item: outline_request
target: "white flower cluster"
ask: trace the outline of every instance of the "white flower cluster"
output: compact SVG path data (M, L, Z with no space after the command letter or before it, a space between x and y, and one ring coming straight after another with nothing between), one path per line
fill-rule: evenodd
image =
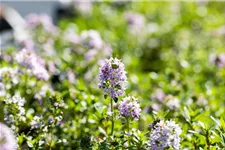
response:
M6 90L5 83L4 85L1 81L0 83L0 97L2 97L6 96Z
M41 121L43 118L42 117L34 116L34 117L30 124L31 124L31 129L35 129L40 128L42 124Z
M156 123L157 124L153 126L153 129L150 138L150 144L152 148L152 150L163 150L166 148L173 148L174 150L178 150L180 146L180 135L182 131L178 124L177 124L173 121L165 121L161 120L160 122Z
M4 68L0 68L0 82L4 81L3 80L3 79L10 78L13 84L18 84L19 80L18 73L18 68L2 67Z
M9 98L5 100L4 101L6 105L5 104L4 113L5 117L4 119L7 123L11 124L9 123L14 123L16 121L24 121L25 119L24 114L25 116L25 111L24 107L25 99L20 97L19 95L15 95L11 98Z

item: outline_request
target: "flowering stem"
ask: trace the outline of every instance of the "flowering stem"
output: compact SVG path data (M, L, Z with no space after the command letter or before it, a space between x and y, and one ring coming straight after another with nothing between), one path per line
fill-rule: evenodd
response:
M130 131L129 124L129 118L127 118L127 123L128 133L128 135Z
M112 124L111 129L111 135L113 135L114 127L114 112L113 103L113 99L111 97L111 116L112 114L111 119Z
M128 135L128 146L130 146L130 134L129 136L130 132L129 122L129 118L127 118L127 123Z

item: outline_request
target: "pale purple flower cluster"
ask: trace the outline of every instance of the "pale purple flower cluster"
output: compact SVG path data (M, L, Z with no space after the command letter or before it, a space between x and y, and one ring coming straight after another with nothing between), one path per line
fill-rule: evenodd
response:
M74 3L75 9L84 14L89 14L92 10L92 1L90 0L86 0L84 1L75 1Z
M72 28L70 28L65 32L65 36L64 34L66 40L76 45L80 48L81 47L77 52L79 51L79 53L84 53L84 56L85 60L89 61L96 60L101 60L102 57L106 57L111 55L112 54L112 50L111 45L106 43L102 40L101 36L98 31L94 30L86 30L82 32L80 36L75 32L74 32Z
M41 25L42 25L45 31L49 33L54 33L56 31L56 27L53 25L53 21L52 21L51 17L46 14L29 14L26 18L27 23L27 27L30 28L35 28Z
M41 100L46 97L46 92L48 91L52 93L54 92L52 88L49 84L45 84L41 87L40 91L35 94L34 98L39 99L37 100Z
M97 31L93 30L89 30L87 31L83 31L81 34L81 42L90 49L100 49L102 47L103 43L103 41L100 35Z
M180 100L177 98L171 95L168 95L166 98L166 106L170 108L172 110L178 109L180 106Z
M96 57L94 56L100 55L104 57L110 56L112 52L111 46L110 45L105 43L102 39L100 35L97 31L93 30L89 30L87 31L83 31L80 38L81 44L83 44L88 50L84 57L85 57L86 60L92 60Z
M124 100L120 102L118 108L121 116L126 117L130 117L136 120L136 119L140 119L139 118L141 111L140 105L135 97L132 96L128 96L122 99Z
M72 70L68 70L67 72L67 76L68 80L71 84L74 84L76 79L76 77L73 71Z
M21 44L22 46L28 50L32 51L34 49L35 45L34 41L31 39L26 39L22 41Z
M27 67L28 69L32 69L34 66L33 62L36 61L36 57L35 53L34 53L31 51L26 49L22 49L21 51L16 54L15 58L16 60L19 64L19 65Z
M106 60L100 68L99 71L100 69L99 80L100 78L99 88L101 88L104 90L105 94L111 96L109 97L113 98L117 97L123 94L125 89L125 83L127 79L126 74L126 72L124 68L124 65L119 59L110 57L110 59Z
M11 129L7 127L7 126L0 122L0 149L3 150L16 150L18 147L15 136L14 135Z
M145 25L145 20L144 16L135 12L128 11L130 12L126 12L125 15L125 20L128 22L129 26L129 30L132 32L130 33L136 34L140 32L143 28Z
M162 89L157 89L151 96L151 98L156 100L160 102L164 102L163 101L166 96Z
M80 42L80 37L77 33L73 31L75 29L71 28L68 28L64 33L65 40L70 42L74 44L79 44Z
M219 55L211 55L210 58L211 62L215 64L216 66L220 68L224 68L225 66L225 53L223 53Z
M163 150L166 148L173 148L174 150L178 150L180 146L180 135L182 131L178 124L177 124L173 121L165 121L161 120L160 122L156 123L157 124L153 126L153 129L150 137L150 141L149 141L152 148L152 150Z
M23 50L17 53L15 57L17 62L22 66L23 66L27 67L36 78L42 80L47 80L51 77L50 76L48 72L45 67L45 63L44 60L33 52L26 49L23 49Z

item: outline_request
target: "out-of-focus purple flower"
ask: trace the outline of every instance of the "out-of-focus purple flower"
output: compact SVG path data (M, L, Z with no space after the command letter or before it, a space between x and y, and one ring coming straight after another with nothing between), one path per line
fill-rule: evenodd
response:
M177 124L173 121L165 121L161 120L161 121L155 124L152 128L153 129L151 134L150 136L150 140L149 142L152 148L152 150L163 150L166 148L173 148L174 150L178 150L180 146L180 135L182 131L178 124Z
M40 21L43 26L44 27L46 31L50 32L54 31L55 27L53 24L52 18L46 14L42 14L38 17L40 17Z
M40 19L38 15L36 14L28 14L30 15L26 16L27 25L32 27L36 27L39 23L40 25Z
M7 126L0 122L0 146L1 150L16 150L18 147L15 136L14 135L11 129L7 127Z
M45 67L45 61L40 57L33 52L30 51L26 49L23 49L23 50L17 53L15 57L16 57L16 61L22 66L28 67L26 68L30 70L31 70L31 71L36 78L42 80L48 80L50 76Z
M104 56L111 56L112 52L112 48L110 44L104 44L103 52Z
M225 66L225 53L221 53L223 54L215 55L211 55L210 57L210 61L216 65L216 66L220 68L224 68Z
M129 25L129 29L131 33L136 34L140 33L140 32L143 28L145 25L145 20L144 16L135 12L134 12L128 11L130 12L126 12L124 16L125 16L125 20L127 21Z
M28 69L32 69L33 67L33 62L36 61L36 55L31 51L26 49L22 49L21 51L16 54L15 58L18 63L22 66L24 66L28 68Z
M75 33L72 29L69 29L65 31L65 35L64 35L66 40L74 44L79 44L80 43L80 39L79 35Z
M155 103L151 105L151 107L153 110L158 112L159 110L160 112L160 105Z
M103 58L110 56L111 56L112 52L112 49L110 45L109 44L105 44L105 42L102 46L102 48L98 49L90 49L86 52L84 56L87 61L98 60L99 63L102 59Z
M207 5L208 4L208 0L196 0L196 3L199 5Z
M23 41L22 40L22 44L24 48L30 51L33 51L34 47L34 43L33 40L29 39L27 39Z
M50 77L49 73L47 71L44 67L39 64L35 64L35 66L33 70L34 77L35 75L36 77L36 78L40 80L44 80L47 81Z
M52 88L49 84L45 84L41 87L40 91L35 94L34 98L39 99L37 100L41 100L46 97L46 92L48 91L52 93L54 92Z
M48 64L48 68L51 73L55 73L56 72L55 63L53 61L49 61Z
M171 95L169 95L165 98L166 100L166 106L170 108L172 110L178 109L180 106L180 100L175 97Z
M119 59L110 57L110 59L106 60L105 61L102 65L99 70L100 71L99 76L100 83L99 84L99 88L103 89L106 95L108 95L112 98L118 97L119 96L123 94L125 89L125 83L127 79L126 74L126 72L124 68L124 65Z
M51 33L55 33L56 31L56 27L55 27L51 18L51 17L46 14L29 14L26 18L27 23L27 27L33 29L41 25L44 29L46 32Z
M72 40L74 44L79 44L79 45L83 51L85 60L88 62L90 62L94 60L98 60L99 61L106 57L111 56L112 52L112 50L111 45L104 42L101 37L98 31L92 30L86 30L81 33L80 37L79 37L75 34L76 35L72 35L75 33L70 33L72 34L71 37L69 37L69 35L66 36L72 39L69 40Z
M225 36L225 25L222 26L218 28L212 32L212 35L217 36Z
M54 48L54 42L55 42L52 38L48 38L46 42L42 44L42 47L44 51L46 56L53 56L57 53L56 52Z
M92 2L89 0L85 0L87 1L77 1L74 3L75 9L76 9L80 12L84 14L89 14L92 10Z
M81 34L81 42L89 49L98 49L102 48L103 44L103 43L102 39L100 35L97 31L93 30L89 30L87 31L83 31Z
M76 78L74 72L71 70L70 69L67 73L68 81L73 84L74 82L75 84L75 80Z
M131 96L128 96L122 99L124 100L120 102L118 108L121 116L126 117L124 118L129 117L130 117L136 120L139 119L139 118L141 112L140 105L135 97Z
M145 20L144 16L135 12L129 12L131 11L125 13L125 18L128 22L131 26L132 25L143 26L145 22Z
M152 99L154 99L160 102L162 102L164 99L166 95L165 94L161 89L158 89L155 91L156 92L151 95Z
M203 97L205 96L201 95L200 95L197 100L197 104L199 105L206 106L208 103L207 99Z
M98 52L96 49L90 49L86 54L85 52L85 56L84 56L86 60L92 61L94 58L96 54L97 56Z

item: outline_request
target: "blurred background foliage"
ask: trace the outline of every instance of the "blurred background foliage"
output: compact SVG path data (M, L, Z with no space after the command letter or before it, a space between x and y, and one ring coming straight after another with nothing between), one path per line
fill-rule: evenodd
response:
M110 124L107 120L106 112L109 101L104 99L103 94L98 88L98 75L99 61L95 60L87 63L83 56L76 52L77 46L67 42L64 35L68 29L75 33L80 35L84 30L95 30L99 32L103 40L112 46L112 56L117 57L124 63L128 78L126 95L135 95L139 100L143 111L139 121L132 124L132 126L137 128L141 131L146 131L149 124L158 118L163 119L174 119L181 127L183 131L181 143L183 148L187 148L194 149L198 147L205 149L207 144L205 138L210 138L211 143L219 147L223 145L222 136L222 131L223 121L219 125L215 123L220 119L224 121L225 107L225 67L218 67L216 60L210 58L225 53L225 2L199 1L195 2L120 2L93 2L88 11L82 12L75 8L71 9L71 15L67 16L61 16L57 23L60 33L56 36L50 36L54 41L53 48L55 52L50 54L50 52L43 52L43 46L38 39L41 36L50 37L45 33L38 29L32 32L34 41L39 44L37 52L44 59L54 61L58 70L57 73L53 74L47 84L52 86L53 90L59 92L68 107L64 111L64 124L60 127L54 130L54 134L60 139L66 139L68 143L55 143L53 147L59 146L61 148L74 149L82 147L82 142L88 144L89 140L96 141L101 141L105 135L105 131L108 132ZM36 79L31 78L28 80L39 83L32 92L29 97L20 87L19 92L30 102L26 103L27 109L32 107L42 112L41 107L36 102L32 102L34 98L32 96L44 86L44 81L36 81ZM140 15L137 25L133 26L126 17L126 12L130 12ZM74 72L76 76L74 83L69 83L65 73L69 70ZM122 127L119 118L116 122L115 130L119 131ZM213 128L214 132L210 135L204 135L205 131ZM91 69L91 77L86 79L86 73ZM1 61L1 65L4 66L11 64L4 61ZM6 52L11 54L14 48L9 48ZM21 132L29 125L21 125ZM28 81L23 76L20 83ZM99 139L88 139L92 136L98 137ZM134 14L132 19L136 19ZM200 122L204 123L204 128ZM162 99L157 97L161 95Z

